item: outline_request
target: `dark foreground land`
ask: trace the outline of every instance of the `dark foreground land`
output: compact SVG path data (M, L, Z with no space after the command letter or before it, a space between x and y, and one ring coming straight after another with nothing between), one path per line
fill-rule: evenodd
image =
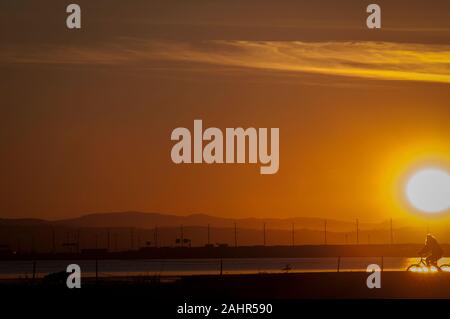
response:
M99 293L103 294L126 295L140 294L151 300L178 300L195 299L202 300L295 299L327 299L394 298L398 299L413 298L450 298L450 273L431 273L425 274L402 272L381 272L381 288L368 289L366 282L369 273L359 272L342 272L340 273L307 273L273 274L231 275L211 275L178 277L173 279L149 277L127 278L110 278L97 281L92 278L82 279L82 288L69 290L62 279L58 281L50 281L41 280L32 282L25 280L0 281L0 290L12 292L24 292L76 294L84 293L93 294Z

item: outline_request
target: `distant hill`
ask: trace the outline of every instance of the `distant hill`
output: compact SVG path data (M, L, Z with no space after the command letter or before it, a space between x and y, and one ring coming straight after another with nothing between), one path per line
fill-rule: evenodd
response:
M98 213L85 215L77 218L61 220L52 222L52 224L74 227L87 227L108 228L127 227L144 228L165 227L194 226L208 226L218 228L225 228L234 227L235 222L239 228L254 229L261 229L265 222L267 227L274 229L291 229L293 222L296 228L302 228L312 230L322 230L324 227L324 219L316 218L293 218L283 219L243 218L236 219L217 217L204 214L193 214L185 216L155 213L133 212L114 212L112 213ZM354 222L348 222L336 220L327 220L327 228L337 231L354 231L356 226ZM384 228L386 225L376 224L360 223L360 229L377 228Z
M285 230L291 230L293 223L296 229L323 230L325 226L325 219L321 218L298 217L294 218L279 219L273 218L235 218L237 219L219 217L203 214L193 214L184 216L147 212L136 212L130 211L124 212L94 213L81 216L76 218L53 221L49 221L41 219L0 219L0 225L8 226L9 225L22 226L45 225L92 228L135 228L150 229L156 226L160 227L199 226L203 227L208 226L218 228L233 228L235 223L239 228L252 229L262 229L264 222L267 228ZM327 219L327 229L331 231L342 232L354 232L356 228L355 222L343 221L331 219ZM359 230L366 230L387 229L390 227L388 221L380 223L359 223ZM412 226L402 222L396 222L396 228Z

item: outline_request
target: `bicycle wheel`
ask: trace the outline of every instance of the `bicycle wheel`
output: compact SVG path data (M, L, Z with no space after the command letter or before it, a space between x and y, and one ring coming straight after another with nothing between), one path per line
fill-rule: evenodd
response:
M423 268L421 264L413 264L409 266L406 270L406 271L415 272L423 272Z
M444 272L450 272L450 264L444 264L440 266L440 269Z

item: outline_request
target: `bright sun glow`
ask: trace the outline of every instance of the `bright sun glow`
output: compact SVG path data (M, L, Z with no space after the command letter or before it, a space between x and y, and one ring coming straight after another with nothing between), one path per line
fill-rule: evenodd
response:
M428 213L436 213L445 211L450 208L450 175L442 169L430 168L421 170L414 174L408 181L406 189L406 194L409 201L416 209Z

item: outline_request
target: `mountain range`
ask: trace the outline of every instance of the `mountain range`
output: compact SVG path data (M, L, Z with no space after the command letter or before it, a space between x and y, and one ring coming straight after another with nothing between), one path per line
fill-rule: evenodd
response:
M254 229L261 229L265 223L267 228L278 229L291 229L293 225L297 228L301 229L318 230L323 230L325 226L325 219L321 218L313 218L301 217L281 219L269 218L239 218L233 219L213 216L205 214L193 214L184 216L158 213L132 212L112 212L110 213L95 213L85 215L75 218L52 221L41 219L0 219L0 225L7 226L38 226L48 225L74 227L115 228L139 228L148 229L156 227L202 226L207 226L219 228L225 228L234 227L235 223L239 228ZM353 222L331 219L326 220L327 228L334 231L354 231L356 227L356 221ZM359 229L384 229L389 226L389 221L379 223L359 223Z

